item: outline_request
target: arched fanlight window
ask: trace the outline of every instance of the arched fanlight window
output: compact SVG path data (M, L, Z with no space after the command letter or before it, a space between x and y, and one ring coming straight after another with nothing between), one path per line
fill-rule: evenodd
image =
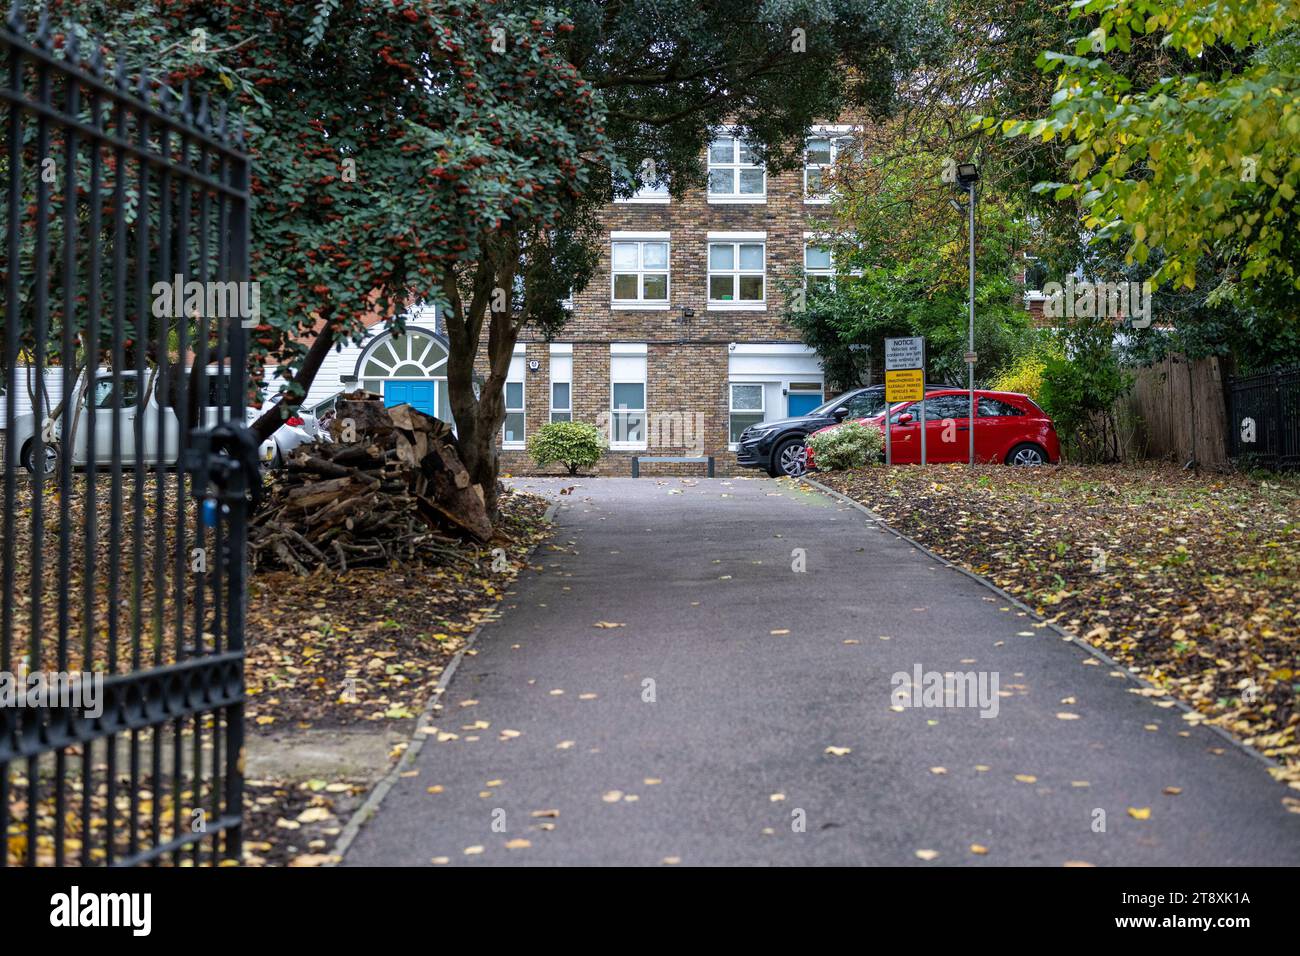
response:
M447 349L440 339L425 330L408 328L405 335L383 334L364 352L359 365L358 378L365 380L365 388L379 392L380 380L391 378L428 378L446 376L445 367L448 355Z
M448 352L445 341L430 330L408 326L404 335L383 332L365 348L357 364L355 375L364 389L391 399L390 404L405 401L450 421L445 386ZM433 383L433 388L421 392L401 383L421 380Z

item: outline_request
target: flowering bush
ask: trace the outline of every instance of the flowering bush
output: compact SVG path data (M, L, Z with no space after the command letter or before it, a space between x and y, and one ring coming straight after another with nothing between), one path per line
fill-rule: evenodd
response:
M883 432L878 428L851 421L808 437L808 445L817 468L824 470L841 470L856 467L881 460L883 456L884 440Z

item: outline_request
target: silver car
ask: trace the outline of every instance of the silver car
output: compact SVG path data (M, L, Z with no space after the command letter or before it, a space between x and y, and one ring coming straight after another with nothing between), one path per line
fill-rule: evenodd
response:
M116 424L122 462L133 462L139 453L145 464L175 465L180 450L180 423L171 402L159 397L159 376L149 372L144 388L148 394L140 401L141 384L135 369L118 372L119 386L115 391L112 371L102 368L96 371L93 387L87 389L84 372L71 393L79 399L54 422L49 423L40 466L46 475L55 472L65 433L72 435L70 453L73 467L85 467L91 463L92 451L95 465L111 464L114 428ZM32 473L37 469L36 415L30 413L17 416L9 441L18 449L20 463ZM282 462L288 450L309 439L305 430L285 425L259 446L259 457L267 467ZM202 409L203 424L210 426L219 421L224 394L224 375L209 369L209 400ZM88 409L95 407L93 443L90 431ZM249 424L261 413L256 407L246 410ZM137 433L142 444L137 449Z

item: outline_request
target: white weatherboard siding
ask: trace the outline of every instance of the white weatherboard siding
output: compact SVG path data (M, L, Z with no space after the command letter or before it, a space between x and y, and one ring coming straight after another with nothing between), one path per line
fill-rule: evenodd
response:
M7 418L7 407L10 400L14 401L15 415L31 414L32 404L28 384L33 380L32 371L29 367L19 366L16 371L14 384L6 393L0 396L0 430L4 429ZM43 371L49 403L47 411L57 406L62 398L63 368L47 369Z

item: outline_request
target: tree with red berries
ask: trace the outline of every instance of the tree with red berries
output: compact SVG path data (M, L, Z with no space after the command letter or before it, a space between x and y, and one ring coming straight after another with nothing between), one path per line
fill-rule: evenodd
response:
M262 283L263 325L252 331L251 362L277 364L289 394L254 426L264 438L298 405L331 347L363 333L362 318L377 311L396 317L417 300L442 305L449 342L448 391L462 458L494 510L497 475L496 438L504 420L504 384L515 343L525 325L553 333L568 317L561 303L591 276L599 246L593 212L618 189L633 190L649 169L677 190L702 180L702 154L715 124L738 124L774 167L796 163L809 123L853 109L886 110L895 76L930 48L925 0L798 0L775 5L755 0L578 2L567 16L527 0L319 0L169 0L161 5L73 2L60 5L80 21L110 25L110 46L137 67L164 64L170 79L234 99L248 124L254 161L252 277ZM475 359L485 351L487 374L475 382Z

